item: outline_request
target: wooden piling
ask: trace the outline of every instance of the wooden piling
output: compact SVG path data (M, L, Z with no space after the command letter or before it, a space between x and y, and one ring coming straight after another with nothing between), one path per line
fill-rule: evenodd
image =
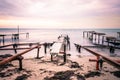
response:
M99 64L98 59L99 61L99 56L97 56L96 66L96 70L99 70Z
M102 36L102 46L104 43L104 36Z
M98 35L98 44L100 44L100 35Z
M40 47L38 45L37 54L37 59L39 59L39 55Z
M117 37L120 38L120 32L117 32Z
M66 63L66 45L64 43L64 56L63 54L64 58L64 63Z

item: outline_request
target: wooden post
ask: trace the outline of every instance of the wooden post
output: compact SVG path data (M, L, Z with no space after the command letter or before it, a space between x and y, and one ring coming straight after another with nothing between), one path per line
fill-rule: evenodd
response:
M96 66L96 70L99 70L99 64L98 59L99 61L99 56L97 56Z
M88 31L87 33L87 39L88 37Z
M64 43L64 56L63 54L64 58L64 63L66 63L66 45Z
M19 70L20 70L24 69L22 67L22 59L19 59Z
M38 60L39 56L40 47L38 47L37 52L37 58Z
M98 44L100 44L100 35L98 33Z
M96 33L95 35L95 44L96 42Z
M104 43L104 36L102 36L102 46Z
M53 55L51 53L51 61L53 61Z
M3 36L3 46L5 42L4 38L4 34Z
M29 38L29 33L26 33L26 38Z
M91 34L92 41L93 43L93 31Z
M18 33L17 38L19 41L19 24L18 27Z
M83 32L83 39L84 37L84 30Z

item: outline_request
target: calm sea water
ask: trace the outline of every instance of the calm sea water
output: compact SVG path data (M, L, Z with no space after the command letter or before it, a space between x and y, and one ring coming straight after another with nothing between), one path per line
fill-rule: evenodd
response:
M94 31L98 32L107 33L105 34L109 36L113 36L117 37L117 32L120 32L120 29L20 29L20 31L18 32L23 33L27 33L28 31L29 35L29 39L28 37L27 39L25 34L21 34L20 37L19 43L20 42L50 42L57 41L57 37L62 34L66 34L69 35L70 39L71 45L72 50L75 51L74 43L77 43L83 45L92 45L91 42L90 43L87 39L83 39L83 31ZM12 29L8 28L4 29L6 28L0 28L0 34L13 34L17 33L17 29L13 28ZM12 42L11 36L5 36L5 44L13 43L15 42ZM2 37L0 37L1 41L2 39ZM1 43L0 45L2 45Z

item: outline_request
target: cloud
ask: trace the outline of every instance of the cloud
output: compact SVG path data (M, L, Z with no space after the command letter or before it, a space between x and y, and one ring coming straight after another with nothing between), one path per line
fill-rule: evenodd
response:
M68 18L88 16L102 15L115 14L119 14L120 12L120 0L0 0L0 15L19 16L22 17L28 16L31 17L39 17L56 18Z

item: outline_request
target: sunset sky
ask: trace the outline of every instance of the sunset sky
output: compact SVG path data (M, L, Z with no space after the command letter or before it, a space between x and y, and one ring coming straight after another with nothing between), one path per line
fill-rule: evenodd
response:
M18 25L22 28L29 28L27 27L34 28L120 28L120 0L0 0L0 28L14 28Z

